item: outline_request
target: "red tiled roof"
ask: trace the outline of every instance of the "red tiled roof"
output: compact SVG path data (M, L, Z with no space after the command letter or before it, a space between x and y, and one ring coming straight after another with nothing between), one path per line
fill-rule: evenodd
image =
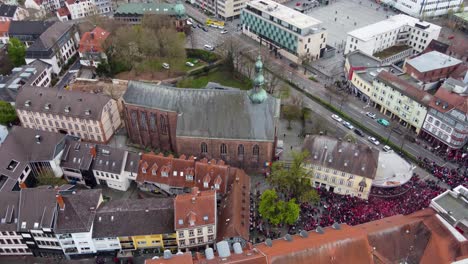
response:
M381 71L377 76L377 78L391 86L396 88L404 94L420 103L427 105L430 101L432 99L432 95L420 89L411 83L387 71Z
M7 33L9 31L10 21L0 21L0 33Z
M455 108L463 112L464 113L468 113L468 97L459 95L448 90L442 87L440 87L434 96L430 103L430 107L431 107L443 113L447 112ZM444 106L445 102L449 105L445 105L445 109ZM439 101L439 104L436 102Z
M195 187L192 192L193 193L177 195L174 202L174 225L176 230L198 226L209 225L216 224L216 191L199 191Z
M237 169L236 171L235 178L232 183L228 188L226 198L222 200L220 207L220 214L217 229L218 229L217 240L228 239L232 237L240 237L249 242L249 230L250 222L249 218L250 214L250 178L243 170Z
M70 13L67 7L62 7L58 9L57 12L60 18L61 17L70 15Z
M79 51L80 53L91 52L102 52L103 50L102 43L109 37L110 33L99 27L96 27L93 31L84 33L80 41L79 47Z
M186 253L179 255L174 255L169 259L163 259L162 257L158 259L149 259L145 260L145 264L192 264L193 262L191 253L187 252Z
M164 184L178 188L186 188L198 187L200 191L214 189L216 184L219 185L218 193L224 194L230 181L229 173L231 168L222 161L211 160L209 163L206 159L196 162L193 156L186 159L186 155L181 155L178 159L171 156L165 157L161 154L148 153L141 156L140 167L138 171L137 182L142 183L146 182L153 183ZM187 178L187 175L191 175L193 179Z

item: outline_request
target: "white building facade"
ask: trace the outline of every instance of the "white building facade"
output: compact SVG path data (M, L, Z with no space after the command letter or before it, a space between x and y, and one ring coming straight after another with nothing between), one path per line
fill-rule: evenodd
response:
M110 252L117 251L121 249L121 245L119 239L116 237L106 237L104 238L93 238L93 243L95 248L97 252Z
M94 0L79 0L77 1L73 0L69 0L65 2L65 4L69 11L72 20L78 19L94 15L98 13Z
M21 234L19 234L15 231L4 231L0 232L0 256L17 255L32 255L31 251L29 249L25 243L23 242Z
M396 45L406 45L413 48L413 54L422 52L429 44L433 39L437 39L440 33L441 27L437 25L426 22L422 22L415 18L406 15L400 14L391 17L385 20L348 32L344 55L356 50L359 50L369 55L371 55Z
M451 10L454 12L460 12L462 6L463 0L382 0L382 2L404 13L417 18L424 17L430 17L439 16L447 14Z
M94 168L115 167L115 161L103 160L98 157L95 159L96 164L93 169L93 174L100 185L104 184L108 186L108 187L122 191L126 191L129 187L132 179L129 177L132 172L125 171L125 165L127 161L128 151L124 151L123 154L122 162L116 174L114 170L94 169Z

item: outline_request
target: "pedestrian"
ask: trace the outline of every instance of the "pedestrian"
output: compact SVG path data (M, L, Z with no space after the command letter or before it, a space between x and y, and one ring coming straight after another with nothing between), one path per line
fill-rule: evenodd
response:
M290 146L291 151L293 148L293 146Z
M285 139L286 134L284 133L283 137L284 136Z

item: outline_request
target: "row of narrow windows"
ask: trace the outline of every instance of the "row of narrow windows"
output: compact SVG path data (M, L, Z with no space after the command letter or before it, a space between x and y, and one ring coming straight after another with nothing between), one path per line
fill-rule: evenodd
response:
M202 142L201 145L201 153L203 154L207 154L208 152L208 145L204 142ZM220 147L220 154L223 155L227 155L227 145L223 143ZM253 156L259 156L259 147L258 145L254 145L252 149L252 152ZM237 153L239 156L244 155L244 145L240 144L238 147Z

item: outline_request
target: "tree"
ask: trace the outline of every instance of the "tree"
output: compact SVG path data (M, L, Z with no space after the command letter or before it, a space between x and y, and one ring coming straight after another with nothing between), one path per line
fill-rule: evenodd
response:
M346 134L343 138L343 140L351 143L357 143L357 140L355 136L350 132Z
M283 162L274 162L272 166L271 173L267 181L277 190L282 194L296 199L300 202L318 203L319 197L315 190L311 186L310 179L313 172L304 168L304 162L310 154L306 151L302 152L292 152L293 160L288 169Z
M0 101L0 124L5 125L9 125L9 124L17 119L16 111L15 110L11 104L5 101Z
M15 67L20 66L26 64L25 59L26 51L26 47L19 39L15 38L10 38L10 40L8 46L8 54L10 59Z
M103 62L99 63L96 69L96 74L101 77L106 76L106 77L110 76L111 70L109 63L105 61L101 61Z
M271 224L275 225L282 224L287 224L292 225L297 221L300 212L300 208L295 199L292 199L286 202L279 199L277 192L274 190L265 190L261 196L259 206L259 212L262 217L268 220Z
M284 117L288 122L288 129L291 129L291 121L300 119L302 115L302 111L300 107L296 105L283 105L282 112L284 116Z

